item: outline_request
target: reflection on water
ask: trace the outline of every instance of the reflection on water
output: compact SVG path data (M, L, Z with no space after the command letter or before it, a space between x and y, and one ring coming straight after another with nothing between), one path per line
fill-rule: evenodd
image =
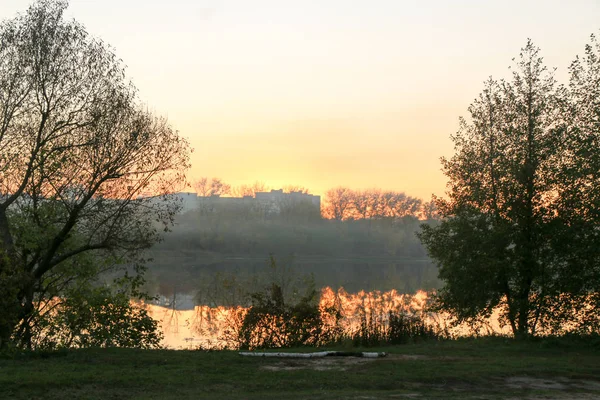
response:
M351 334L359 329L361 318L367 315L383 326L388 325L390 312L422 317L426 323L452 336L458 336L475 333L482 334L496 333L510 334L508 327L501 327L498 321L498 313L496 313L475 332L469 327L465 326L450 327L448 315L426 312L426 308L430 298L426 291L418 291L414 294L401 294L395 290L385 291L360 291L356 293L348 293L342 288L334 290L328 286L321 290L320 310L335 308L339 317L333 320L323 312L325 324L336 324L344 333ZM197 306L193 309L181 310L153 305L147 305L150 315L159 322L164 334L164 346L173 349L192 349L197 348L214 349L227 347L236 348L236 334L240 327L247 309L242 307L220 307Z
M240 326L247 309L242 307L220 307L198 306L190 310L180 310L149 304L147 308L151 317L158 321L164 335L163 346L173 349L194 349L198 348L209 349L217 349L235 347L231 330Z

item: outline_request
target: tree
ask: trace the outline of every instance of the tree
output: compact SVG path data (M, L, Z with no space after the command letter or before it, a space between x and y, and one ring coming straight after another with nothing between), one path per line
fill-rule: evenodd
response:
M194 189L195 187L197 194L204 197L219 196L229 194L231 191L231 186L225 183L219 178L215 178L209 179L205 177L201 177L194 185Z
M325 205L323 213L326 218L339 220L360 219L386 219L395 220L409 216L416 217L423 213L423 203L420 199L409 196L402 192L387 191L383 192L377 189L359 190L352 190L347 188L339 187L327 191Z
M440 218L438 213L437 206L434 200L430 201L422 203L421 218L428 221L436 220Z
M375 209L374 217L379 218L400 218L408 216L416 216L421 209L422 205L422 200L407 195L401 192L395 192L387 191L379 194Z
M327 218L338 220L340 221L348 218L351 205L352 192L350 189L342 187L336 187L338 188L331 189L326 192L326 202L323 208L323 215Z
M17 328L21 345L30 346L37 306L54 298L60 298L85 270L88 263L80 261L82 256L91 257L95 265L101 265L95 280L143 261L141 251L158 241L161 225L166 229L179 207L172 196L166 195L185 182L184 172L189 163L189 145L164 119L154 116L139 103L136 90L126 78L123 64L103 42L90 36L79 22L65 20L63 14L68 5L65 0L38 0L25 13L0 24L0 347L5 347ZM145 191L158 195L152 198L139 197Z
M375 189L373 190L353 191L350 199L351 204L351 208L356 216L356 218L363 219L367 219L372 218L375 216L378 205L378 201L380 198L381 191Z
M321 310L319 306L319 294L315 289L312 277L294 277L287 268L279 266L271 254L270 259L269 283L261 290L249 294L251 305L244 317L240 327L232 329L238 333L238 344L240 348L245 349L309 346L319 345L327 341L333 333L325 326L323 318L331 314L331 310Z
M303 186L297 185L287 185L283 187L283 192L286 193L296 193L307 194L311 193L309 189Z
M488 79L482 92L469 109L470 121L462 120L460 130L452 137L456 153L451 159L442 159L444 172L449 179L447 199L437 198L435 202L444 221L437 226L423 225L420 238L439 267L439 276L446 283L438 296L438 307L454 314L458 321L474 322L500 307L515 336L526 337L540 332L553 333L565 320L558 311L567 297L573 299L568 306L568 314L582 316L590 306L591 294L598 291L600 282L598 229L600 188L598 184L599 164L591 165L590 160L598 160L599 148L587 144L598 138L598 126L580 126L575 122L592 113L579 108L582 97L592 95L591 103L598 105L596 74L595 95L584 84L572 79L572 86L581 90L568 90L556 83L552 73L545 66L537 48L529 40L515 64L510 81ZM598 71L598 58L589 59L586 72ZM586 330L582 319L574 324L574 329ZM572 68L572 73L586 68L577 63ZM598 321L598 312L594 311L588 321Z
M244 197L246 196L255 197L257 192L265 192L269 190L268 186L263 182L259 181L255 181L252 185L242 185L238 187L234 187L231 192L235 197Z

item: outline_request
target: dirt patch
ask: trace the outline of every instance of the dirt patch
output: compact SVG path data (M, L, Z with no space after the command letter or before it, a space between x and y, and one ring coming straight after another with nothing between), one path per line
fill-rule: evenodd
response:
M556 392L548 396L533 396L521 397L507 398L507 400L547 400L551 399L556 400L600 400L600 395L587 393L570 393Z
M508 392L523 391L528 394L518 399L537 400L555 398L565 400L600 400L600 381L596 381L561 377L543 378L524 376L516 376L505 378L492 378L489 383L501 391L505 388ZM435 362L441 360L464 360L468 357L437 357L422 355L389 354L384 358L336 357L329 357L306 359L271 359L271 363L261 366L260 369L271 371L290 371L308 369L319 371L344 371L357 365L375 362L396 362L422 360ZM465 398L479 398L477 393L481 393L487 389L478 384L471 384L467 382L445 382L441 385L435 385L418 382L404 382L412 388L411 393L388 394L388 398L420 398L419 388L430 388L455 392L465 392ZM545 394L540 396L536 392Z
M557 391L578 390L583 390L591 392L597 392L600 396L600 382L585 380L570 379L565 377L549 378L538 378L522 376L520 377L511 377L506 379L504 383L505 386L511 389L531 389Z
M464 358L456 357L436 357L414 354L388 354L382 358L341 357L329 357L305 359L282 359L281 361L267 365L261 366L260 369L272 371L288 371L304 369L311 369L319 371L337 370L341 371L346 370L350 367L356 365L384 360L387 361L405 361L426 360L430 361L443 360L464 360ZM276 360L274 357L270 360Z
M388 354L385 359L392 360L429 360L433 359L432 357L423 355L413 354L407 355L409 354Z
M304 359L289 359L268 365L261 366L260 369L272 371L287 371L305 369L310 369L320 371L327 371L334 370L343 371L352 366L373 362L377 360L376 358L343 357L322 357L324 358Z
M432 361L464 361L473 360L473 357L439 356L431 356L416 354L389 354L383 359L392 360L398 360L413 361L417 360Z
M573 382L571 386L581 389L600 392L600 382L595 381L583 380L578 380Z
M527 377L511 377L506 379L505 386L511 389L530 389L553 390L566 390L570 387L566 383L562 382L557 379L546 379Z

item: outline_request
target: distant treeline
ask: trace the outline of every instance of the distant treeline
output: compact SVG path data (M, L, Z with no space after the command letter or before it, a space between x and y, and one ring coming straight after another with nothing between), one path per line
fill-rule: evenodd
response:
M326 191L321 205L320 216L327 219L334 219L340 221L366 219L397 219L405 217L412 217L422 220L432 220L437 218L437 211L433 201L427 201L396 191L385 191L378 189L355 190L344 187L337 187ZM257 192L264 192L272 189L262 182L257 181L250 185L232 186L219 178L211 178L203 177L196 181L193 185L199 196L207 197L214 196L225 196L240 197L247 196L254 197ZM279 217L288 217L294 214L305 217L310 216L315 217L314 210L299 203L290 203L283 206ZM287 185L282 188L283 193L311 193L308 188L297 185ZM257 216L256 210L223 207L222 211L230 214L250 212Z
M326 191L322 212L323 217L336 220L385 219L395 220L400 218L411 217L426 220L436 219L437 215L434 201L425 202L421 199L409 196L402 192L384 191L377 189L353 190L342 186Z

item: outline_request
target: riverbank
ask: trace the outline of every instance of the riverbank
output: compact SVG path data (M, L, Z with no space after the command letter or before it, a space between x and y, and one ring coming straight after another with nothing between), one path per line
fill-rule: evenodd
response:
M0 399L283 399L436 398L480 398L493 399L516 398L600 399L600 345L598 341L544 340L524 343L502 338L488 338L423 343L389 347L371 348L367 351L384 351L389 354L386 358L368 359L360 358L290 359L243 357L232 351L191 351L104 349L72 350L47 353L17 353L0 357Z

